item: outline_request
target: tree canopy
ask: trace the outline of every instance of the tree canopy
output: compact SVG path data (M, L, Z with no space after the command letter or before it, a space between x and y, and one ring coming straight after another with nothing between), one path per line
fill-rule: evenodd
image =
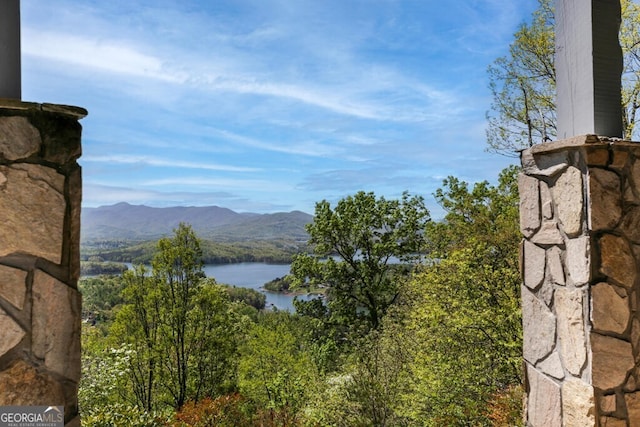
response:
M189 399L197 399L218 394L234 383L234 370L231 359L236 349L235 334L238 326L228 291L213 280L204 278L199 240L189 226L180 224L172 238L163 238L159 242L151 273L143 265L127 271L123 275L125 287L122 293L125 303L117 315L111 330L112 337L119 343L128 343L133 351L129 360L129 373L135 404L148 411L168 406L179 408Z
M422 198L404 193L401 200L388 200L383 197L377 198L374 193L361 191L338 202L334 208L325 200L316 204L314 221L306 227L310 237L309 244L313 246L313 255L303 254L295 258L291 270L298 286L320 285L326 287L327 306L334 318L339 318L350 324L364 321L368 327L377 328L384 314L398 296L397 280L392 280L393 262L407 262L420 256L426 242L424 231L426 225L430 220L430 216Z
M399 323L402 327L392 332L413 345L407 348L410 354L406 414L410 419L419 420L426 425L488 425L487 403L497 394L507 392L520 384L521 354L520 277L518 267L518 221L517 168L511 167L502 172L497 187L481 181L472 187L450 176L435 196L447 213L443 221L429 226L428 235L439 260L411 278L405 290L407 300Z

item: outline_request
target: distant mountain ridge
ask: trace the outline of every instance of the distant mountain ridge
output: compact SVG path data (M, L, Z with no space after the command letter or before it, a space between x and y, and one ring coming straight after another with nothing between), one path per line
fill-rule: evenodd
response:
M304 226L313 221L313 216L299 211L270 214L238 213L232 210L216 206L194 207L177 207L156 208L143 205L133 205L124 202L113 205L82 209L81 226L81 241L104 240L150 240L171 235L181 222L190 224L200 238L226 241L273 240L277 239L306 241L308 237Z

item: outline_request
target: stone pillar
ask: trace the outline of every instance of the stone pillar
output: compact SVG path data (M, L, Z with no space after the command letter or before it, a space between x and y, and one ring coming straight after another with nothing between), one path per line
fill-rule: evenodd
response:
M2 100L0 104L0 406L64 406L66 426L79 426L77 396L80 366L81 297L78 291L81 188L81 170L76 161L81 154L81 127L78 121L88 113L83 108Z
M0 98L21 99L21 48L20 25L20 0L0 0Z
M640 144L589 135L532 147L521 154L523 173L519 176L521 230L524 236L521 251L523 281L522 292L522 307L524 334L524 352L527 398L526 412L527 426L640 426Z

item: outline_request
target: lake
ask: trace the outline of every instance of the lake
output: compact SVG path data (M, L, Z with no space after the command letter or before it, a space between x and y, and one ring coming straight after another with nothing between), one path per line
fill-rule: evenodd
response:
M204 272L207 276L215 279L217 283L249 288L257 290L265 294L266 298L266 308L275 308L282 310L294 311L293 302L294 295L289 295L267 291L260 288L266 283L276 278L283 277L290 273L290 264L273 264L253 262L240 263L215 265L210 264L204 265ZM308 300L312 296L302 295L297 298Z
M234 285L238 287L252 288L265 294L266 298L266 309L274 307L281 310L295 311L293 304L294 295L290 295L267 291L260 288L266 283L274 279L286 276L290 271L290 264L274 264L255 262L246 262L242 263L222 264L205 264L203 270L207 277L214 278L218 284ZM313 295L298 295L298 299L307 300L313 298ZM130 269L134 267L131 263L124 263Z

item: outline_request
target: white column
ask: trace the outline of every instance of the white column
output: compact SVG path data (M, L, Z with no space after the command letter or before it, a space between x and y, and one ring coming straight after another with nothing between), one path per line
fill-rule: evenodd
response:
M622 137L621 80L623 61L618 35L621 18L621 9L620 0L556 0L556 53L555 64L556 70L558 139L564 139L579 135L592 134L611 137Z
M21 99L21 59L20 36L20 0L0 0L0 98Z

